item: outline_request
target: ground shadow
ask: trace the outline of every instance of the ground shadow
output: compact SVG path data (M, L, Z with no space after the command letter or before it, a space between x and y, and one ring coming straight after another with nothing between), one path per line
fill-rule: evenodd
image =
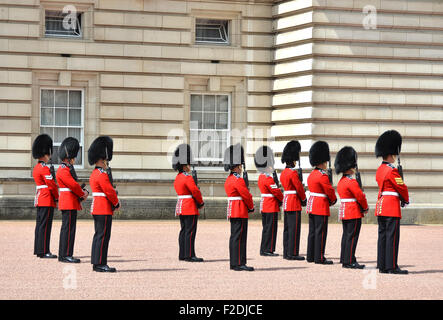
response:
M78 256L74 255L75 258L79 258L80 259L84 258L88 258L92 257L90 255L88 256ZM119 258L122 256L109 256L108 254L108 258Z
M230 259L214 259L206 260L206 259L202 262L223 262L230 261Z
M443 273L443 270L424 270L422 271L409 271L409 274L426 274L439 273Z
M301 269L305 269L308 267L273 267L269 268L259 268L254 270L257 271L269 271L286 270L294 270Z
M172 268L170 269L139 269L121 270L117 270L117 272L121 273L128 272L126 273L137 272L157 272L174 271L180 271L187 270L189 269L179 268Z
M147 260L140 260L136 259L128 260L114 260L110 259L112 260L108 260L108 262L114 262L112 263L117 262L115 263L124 262L136 262L145 261L149 261Z

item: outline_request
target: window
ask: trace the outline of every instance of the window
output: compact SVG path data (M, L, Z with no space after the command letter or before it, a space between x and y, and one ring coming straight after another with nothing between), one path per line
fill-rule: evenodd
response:
M58 148L63 140L67 137L74 137L80 142L80 149L76 161L76 165L83 166L83 137L84 133L83 128L83 90L68 90L46 89L42 89L40 103L40 132L45 133L51 136L53 140L54 149L53 163L62 163L58 157Z
M230 139L230 96L218 94L191 94L190 139L191 146L195 160L207 165L219 165L223 160L223 155Z
M229 21L227 20L200 19L196 19L196 37L195 42L198 43L226 44L230 44L229 37Z
M69 11L65 13L63 11L59 11L45 10L45 36L54 37L67 37L82 38L82 14L75 11Z

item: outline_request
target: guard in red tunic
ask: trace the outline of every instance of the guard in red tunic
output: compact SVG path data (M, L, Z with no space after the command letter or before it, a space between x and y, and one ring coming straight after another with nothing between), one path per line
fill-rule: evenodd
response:
M402 173L393 165L401 151L402 139L401 134L394 130L390 130L383 133L378 139L376 143L375 150L376 157L382 157L383 161L376 173L376 180L379 187L378 198L375 211L378 221L378 238L377 267L381 273L407 274L408 270L401 270L398 265L398 254L400 234L401 206L409 205L409 195L407 186L403 180Z
M204 259L196 257L195 250L195 242L199 213L198 209L204 206L202 195L191 174L191 168L190 166L193 161L191 149L189 145L185 144L181 144L177 148L174 153L172 160L172 166L175 171L178 171L174 184L175 189L178 197L176 206L175 215L179 215L181 228L179 235L179 260L184 260L190 262L202 262Z
M38 163L33 170L33 177L36 184L36 193L34 201L34 205L37 209L34 248L34 253L37 257L44 258L58 258L50 252L50 241L54 209L58 200L58 188L56 182L56 178L54 169L50 161L53 149L53 140L46 134L40 134L34 141L32 147L32 155L34 159L38 159Z
M242 165L244 162L244 151L240 144L228 147L225 152L224 157L224 167L225 171L231 171L225 182L225 191L228 198L227 215L231 225L231 234L229 242L230 262L230 269L237 271L252 271L255 269L246 265L247 257L246 258L248 222L249 214L254 211L254 205L252 196L244 180L241 176L242 172Z
M79 263L80 259L74 258L73 255L76 230L77 211L82 209L81 202L88 198L89 192L77 182L78 178L74 168L75 161L80 147L78 140L72 137L67 137L61 144L59 148L59 157L62 162L57 171L57 181L60 193L58 207L62 214L62 223L60 232L59 251L58 261L72 263Z
M117 196L117 192L112 184L112 175L110 174L108 162L112 159L113 147L113 140L108 136L102 136L95 139L88 150L88 161L90 165L95 165L95 168L91 174L89 182L91 188L93 199L91 206L91 214L93 215L95 231L92 244L91 257L91 264L93 264L93 270L99 272L116 272L116 269L108 266L107 261L108 249L111 232L113 212L121 208L120 202Z
M281 161L287 166L281 173L280 178L281 183L284 189L283 207L284 213L283 249L283 258L289 260L305 260L305 258L299 255L301 224L301 210L302 206L306 206L307 201L303 184L295 167L297 161L301 161L299 156L301 149L300 142L293 140L287 143L283 151Z
M260 173L258 180L258 186L261 193L260 211L262 216L262 237L260 249L260 255L265 256L279 256L275 252L278 222L278 215L283 199L283 194L277 184L279 182L274 180L273 173L275 172L274 167L274 158L272 148L265 146L261 146L256 152L254 160L256 168Z
M362 219L369 209L366 197L358 182L354 177L357 166L357 152L351 147L346 146L338 152L335 161L335 170L337 174L344 173L338 184L337 189L340 199L339 217L342 222L343 231L341 243L341 249L340 262L344 268L363 269L365 266L358 263L355 256L356 249L361 227Z
M331 183L331 179L327 171L327 163L330 159L329 147L327 143L323 141L318 141L311 146L309 153L309 160L314 169L309 176L307 180L310 196L307 205L307 212L309 215L309 227L307 251L307 262L314 262L317 264L332 264L332 260L327 260L324 256L326 244L328 224L328 220L330 215L330 206L334 205L337 201L334 189Z

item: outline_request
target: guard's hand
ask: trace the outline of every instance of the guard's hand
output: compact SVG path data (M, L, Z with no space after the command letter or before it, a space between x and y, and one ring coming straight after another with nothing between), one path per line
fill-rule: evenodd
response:
M200 204L198 204L198 209L200 209L204 207L204 203Z
M84 193L82 197L82 201L84 201L88 198L89 194L89 191L85 189L83 189Z
M256 210L253 208L252 209L248 209L248 213L252 213Z
M301 205L302 207L306 207L307 203L307 199L306 199L302 201L301 200Z

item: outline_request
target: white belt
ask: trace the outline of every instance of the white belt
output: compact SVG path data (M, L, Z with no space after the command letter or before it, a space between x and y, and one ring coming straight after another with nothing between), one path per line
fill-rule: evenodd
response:
M266 197L270 197L270 198L275 196L272 194L261 194L262 199L263 198Z
M192 195L180 195L179 194L178 199L185 199L192 198Z
M385 191L384 193L383 191L381 195L384 196L394 196L399 197L399 194L397 192Z
M293 194L297 194L297 191L295 190L287 190L289 191L284 191L284 195Z
M243 200L242 197L228 197L227 199L228 201L237 200Z
M59 188L59 191L62 192L70 192L72 191L68 188Z
M328 196L326 194L318 193L311 192L310 195L310 196L319 197L327 198Z
M344 199L340 199L341 203L354 202L358 201L354 198L346 198Z
M106 197L106 194L104 193L97 192L93 192L93 197Z
M47 185L40 185L36 186L36 188L37 190L45 188L49 188L48 187Z

